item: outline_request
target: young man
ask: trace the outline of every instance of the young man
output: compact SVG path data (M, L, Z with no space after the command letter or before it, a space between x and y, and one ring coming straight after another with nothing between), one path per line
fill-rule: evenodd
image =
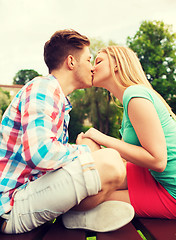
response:
M66 96L71 93L76 89L91 87L93 75L92 73L91 56L89 50L89 42L88 38L73 30L65 30L61 31L57 31L45 45L44 50L44 58L50 74L46 77L37 77L25 85L16 96L4 114L0 128L0 219L1 231L5 233L20 233L29 231L57 217L62 214L65 215L64 220L65 225L71 228L80 227L97 230L106 231L116 229L130 221L134 214L131 206L124 203L121 208L121 202L101 204L105 200L108 195L121 186L124 180L125 170L119 155L115 150L109 149L102 149L90 139L83 140L80 134L77 140L77 144L81 143L83 145L68 145L68 136L69 112L71 110L71 106ZM97 226L94 220L94 211L103 214L103 209L109 207L109 216L116 211L115 218L116 223L123 213L125 215L123 222L119 219L119 223L106 225L109 227ZM98 208L86 212L90 222L94 222L95 226L89 225L83 226L79 225L85 220L78 221L76 226L72 224L72 218L76 219L75 215L71 213L63 214L77 204L79 209L86 210L96 207L99 203ZM78 217L82 216L82 212Z

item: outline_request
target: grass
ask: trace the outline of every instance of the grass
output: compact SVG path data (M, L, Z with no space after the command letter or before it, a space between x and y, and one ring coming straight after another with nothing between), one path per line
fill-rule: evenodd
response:
M147 239L142 233L139 229L138 231L137 231L139 235L140 235L143 240L147 240ZM96 236L90 236L92 237L87 237L86 240L97 240Z
M147 240L147 239L142 233L139 229L138 231L137 231L139 235L140 235L143 240ZM86 240L97 240L96 236L91 236L93 237L87 237Z
M138 234L140 235L143 240L147 240L147 239L142 233L140 230L137 230Z

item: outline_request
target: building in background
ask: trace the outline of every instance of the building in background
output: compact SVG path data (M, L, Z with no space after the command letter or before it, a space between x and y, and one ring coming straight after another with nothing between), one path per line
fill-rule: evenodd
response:
M0 88L5 91L8 91L10 93L11 101L17 93L24 85L1 85L0 83Z

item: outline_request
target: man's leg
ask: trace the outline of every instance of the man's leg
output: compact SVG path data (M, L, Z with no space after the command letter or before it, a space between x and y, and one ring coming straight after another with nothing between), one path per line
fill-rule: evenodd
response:
M77 159L67 165L61 169L51 172L34 181L34 182L29 183L27 187L17 192L14 199L14 205L11 213L5 216L8 220L5 230L6 233L19 233L32 230L32 229L41 225L46 222L51 220L64 213L74 206L79 204L81 200L82 200L88 196L95 195L81 202L80 207L82 208L89 209L94 207L105 200L113 191L119 187L124 180L125 173L125 169L120 159L119 155L115 150L109 149L102 149L91 154L82 155L83 160ZM94 169L91 169L84 172L81 166L84 165L84 158L90 158L91 161L95 161L95 165ZM85 159L85 164L87 164L87 160Z
M105 148L92 153L92 156L95 162L96 170L97 168L100 177L101 183L101 191L97 194L93 196L90 196L83 200L82 201L78 206L74 207L74 210L88 210L107 200L109 200L109 196L114 193L117 189L127 189L126 171L126 167L118 152L116 150Z
M115 230L125 225L131 221L134 216L134 210L132 206L128 203L121 200L109 201L109 197L118 189L127 189L126 167L118 152L112 149L104 149L92 153L95 163L97 169L99 173L102 185L102 190L97 194L93 196L90 196L85 199L77 206L67 213L63 215L63 222L66 227L71 229L80 228L99 232L103 232Z
M29 231L51 220L64 213L89 195L93 195L98 193L101 189L101 184L100 179L93 160L90 153L85 153L87 154L83 154L82 165L87 164L87 159L93 162L92 164L93 168L88 170L84 175L82 166L79 158L78 158L64 166L63 168L47 173L45 175L34 181L29 183L25 188L16 192L14 198L14 204L12 209L10 213L2 216L3 218L7 219L7 223L4 232L9 233L20 233L24 232ZM90 178L85 179L84 176L88 177Z
M28 184L24 189L20 190L15 194L13 207L10 213L2 216L2 217L7 218L7 223L4 232L7 233L21 233L29 231L53 219L67 211L71 208L77 203L77 199L72 179L69 173L63 169L61 169L51 172Z

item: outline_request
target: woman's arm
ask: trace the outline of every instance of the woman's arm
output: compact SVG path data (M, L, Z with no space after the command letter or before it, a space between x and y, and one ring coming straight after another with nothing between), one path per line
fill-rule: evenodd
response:
M167 151L165 137L162 129L161 124L156 111L153 105L149 100L142 98L132 98L129 103L128 108L128 114L131 122L141 144L141 147L133 145L106 135L94 129L91 129L86 132L84 136L92 139L101 145L112 148L116 149L124 159L140 166L144 167L160 172L164 171L167 163Z

